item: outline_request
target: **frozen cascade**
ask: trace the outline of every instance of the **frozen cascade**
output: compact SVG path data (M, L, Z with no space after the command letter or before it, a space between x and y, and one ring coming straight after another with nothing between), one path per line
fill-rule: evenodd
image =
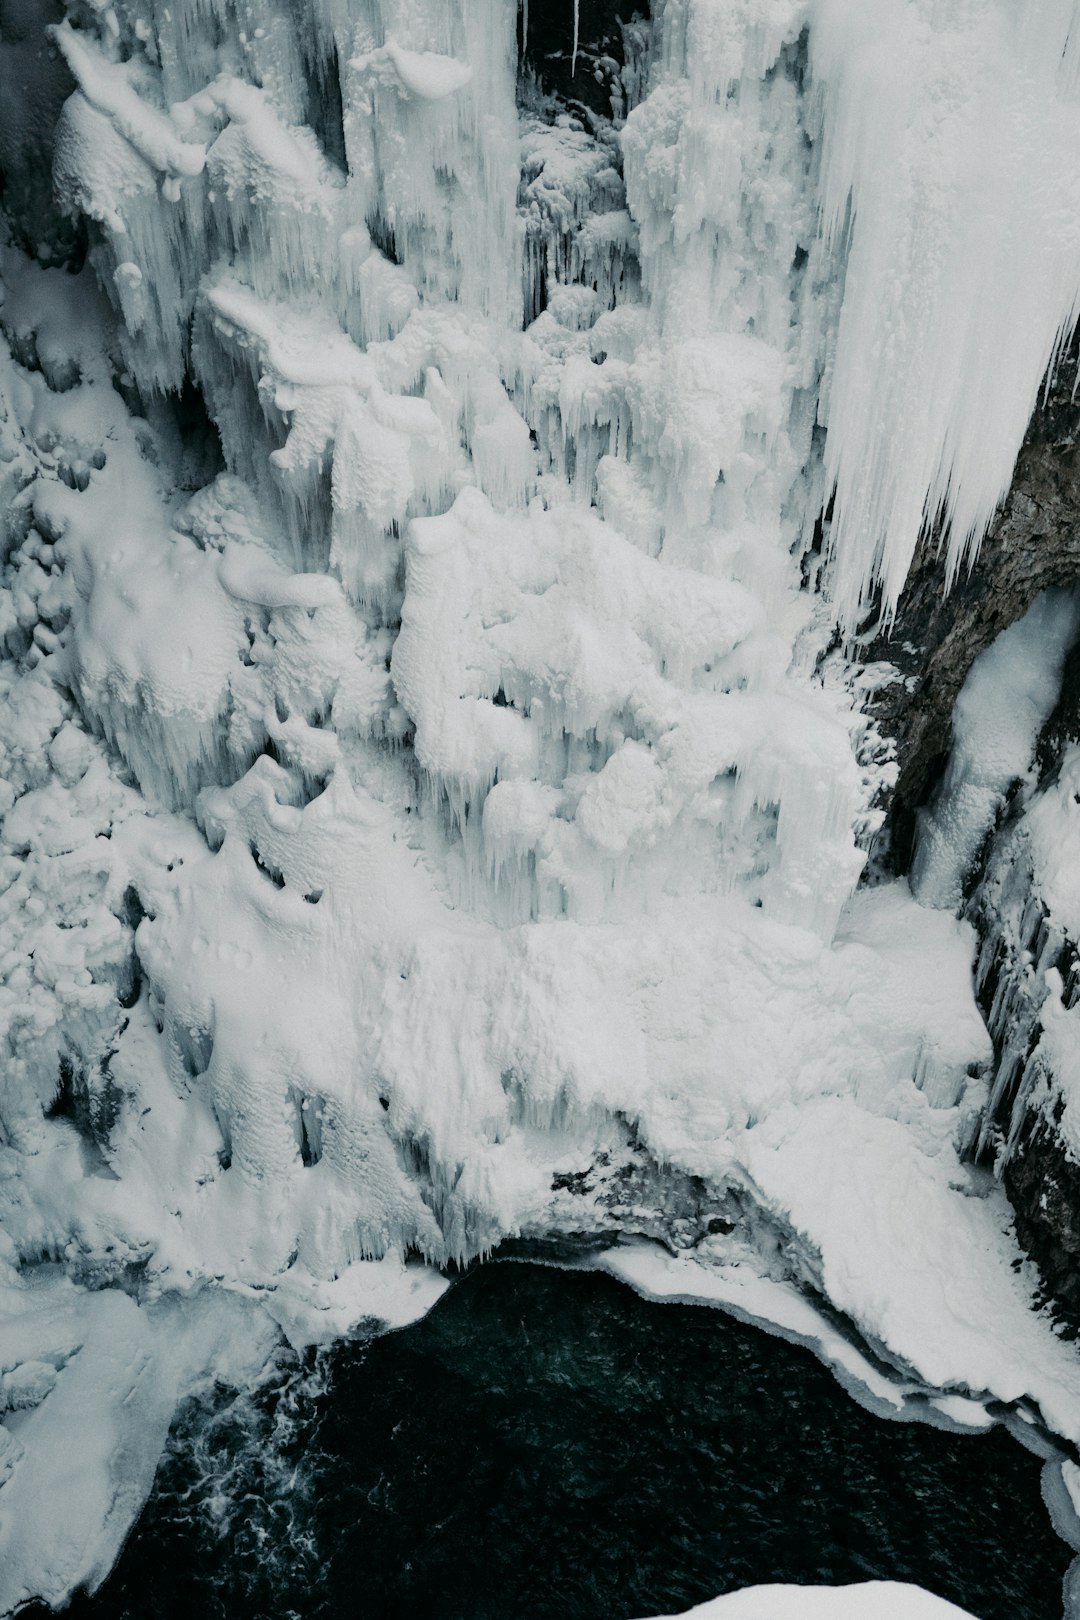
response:
M70 1314L121 1288L139 1314L223 1298L304 1341L422 1312L443 1285L433 1266L486 1253L509 1234L662 1235L686 1296L719 1287L786 1321L804 1283L827 1295L916 1401L934 1392L978 1425L991 1398L1080 1440L1080 1367L1039 1316L1000 1191L973 1180L958 1156L982 1104L989 1042L971 993L972 928L892 884L856 893L879 773L853 675L830 645L879 591L888 613L923 524L947 509L957 563L1001 498L1047 360L1075 313L1079 203L1062 152L1076 134L1073 6L1045 0L1029 29L1003 0L886 0L878 48L856 0L674 0L656 8L647 73L627 68L615 119L590 125L531 91L519 115L511 0L168 0L72 8L50 34L74 85L54 132L55 195L88 228L89 265L74 275L3 245L2 476L7 497L0 617L4 1088L2 1197L14 1268L61 1260L71 1277ZM213 425L197 456L176 427L180 387L202 399ZM875 1362L835 1342L850 1383L886 1401ZM225 1357L207 1330L169 1391ZM56 1554L50 1597L99 1571ZM1024 139L1005 155L996 122L1003 97ZM45 1435L52 1385L33 1385Z
M1041 0L1029 6L893 1L869 7L852 0L825 0L813 7L810 66L823 83L821 208L826 239L849 238L845 288L823 417L829 429L825 455L826 487L835 493L833 590L840 619L852 628L880 584L880 610L892 616L922 528L944 521L950 579L977 547L1011 480L1014 461L1048 367L1067 340L1080 312L1080 200L1073 154L1080 139L1080 9L1073 0Z

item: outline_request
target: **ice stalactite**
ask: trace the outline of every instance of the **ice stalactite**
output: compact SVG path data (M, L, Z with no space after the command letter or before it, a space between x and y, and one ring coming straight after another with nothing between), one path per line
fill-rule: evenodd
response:
M847 0L819 0L811 9L810 68L819 86L822 130L821 210L826 239L848 244L842 306L824 406L826 488L834 493L832 589L840 618L850 630L877 596L886 619L894 612L921 531L940 523L952 578L978 545L1009 486L1015 461L1043 379L1080 313L1080 200L1074 154L1080 137L1080 11L1073 0L1040 0L1036 5L935 5L926 0L892 0L872 8Z
M521 506L544 477L544 455L586 501L597 491L633 525L636 491L652 489L672 502L679 538L658 526L664 561L703 567L738 603L744 570L767 611L792 584L793 519L776 521L809 454L810 412L800 409L797 438L789 443L786 350L807 342L793 318L799 227L810 238L811 212L779 218L791 248L765 282L751 271L750 216L737 186L680 243L644 255L648 301L640 302L636 281L602 274L603 255L631 253L632 229L613 164L586 185L569 221L551 207L589 173L596 144L557 130L527 201L544 249L548 304L522 343L505 324L513 299L493 300L492 266L519 279L507 225L516 172L483 157L474 219L469 219L468 188L478 183L476 155L452 187L430 193L433 142L445 143L447 116L483 143L461 101L474 91L472 66L452 55L403 49L382 17L383 41L362 54L340 37L348 175L334 175L306 130L286 127L270 92L222 75L163 114L143 112L134 69L60 31L90 106L114 108L113 133L149 164L189 174L177 200L186 241L209 267L195 302L190 362L217 418L229 467L254 485L285 537L284 559L294 566L333 567L375 625L398 607L400 533L474 477L497 510ZM822 841L820 876L812 888L792 873L797 854L757 898L828 932L860 866L849 832L859 794L842 723L804 682L786 683L786 642L771 625L733 643L725 637L676 651L671 633L656 631L648 657L662 680L653 697L612 692L591 721L564 721L568 706L544 692L574 679L572 646L564 672L515 676L504 655L476 700L473 726L532 729L548 741L540 835L558 838L580 795L562 793L559 735L579 735L606 804L639 754L673 758L655 779L664 804L633 828L591 839L580 859L632 856L682 817L712 779L737 778L736 816L782 849ZM418 752L437 791L480 823L484 796L497 777L535 776L539 758L495 756L474 773L442 772L430 761L419 681L437 683L433 660L411 679ZM749 77L744 111L777 146L774 165L805 170L796 88L788 72L756 92ZM683 95L676 63L645 107L632 114L622 140L638 220L650 227L648 188L635 172L652 140L653 100L669 108ZM746 294L719 301L705 349L684 330L688 309L709 309L718 234L727 239ZM128 351L137 379L157 385L182 358L152 320ZM714 122L719 140L737 115L714 101L717 81L701 80L697 119ZM163 244L152 245L121 286L153 285ZM359 212L387 236L402 275L350 220ZM209 759L201 746L172 801L188 803ZM665 694L664 681L697 692L680 719ZM703 174L691 170L677 182L700 212ZM553 593L533 636L559 635ZM405 623L419 562L405 548ZM799 783L828 757L826 776L803 801ZM621 729L613 741L590 737L606 711ZM389 294L399 318L364 315ZM808 729L801 760L788 741L793 725ZM517 837L518 863L536 862L535 846ZM601 826L586 794L579 827ZM504 52L499 96L509 102L509 59ZM296 295L318 283L320 313ZM468 266L484 243L482 288ZM740 81L744 64L733 58L717 71ZM348 294L370 265L355 314ZM456 35L440 27L431 43L453 48ZM562 190L552 191L551 162L562 163ZM466 250L452 244L470 223L475 233ZM594 213L598 182L613 206ZM662 785L672 769L685 784L673 793ZM571 251L551 254L570 224ZM813 355L795 361L812 382ZM212 268L224 245L232 268ZM547 526L556 538L567 522L557 515ZM598 671L608 686L630 677ZM538 467L526 422L541 445ZM198 286L196 265L179 278ZM458 263L464 279L442 279ZM537 703L533 721L516 710ZM486 861L497 882L502 860Z
M967 908L978 923L981 939L975 975L997 1051L989 1096L979 1124L978 1149L990 1159L999 1175L1006 1169L1022 1137L1040 1117L1049 1123L1073 1160L1080 1159L1077 1093L1080 1077L1077 1015L1080 918L1073 862L1078 833L1076 811L1080 764L1075 745L1070 745L1050 777L1040 782L1032 761L1033 747L1013 777L1014 802L995 839L988 841L985 869ZM930 873L933 869L940 833L930 845Z

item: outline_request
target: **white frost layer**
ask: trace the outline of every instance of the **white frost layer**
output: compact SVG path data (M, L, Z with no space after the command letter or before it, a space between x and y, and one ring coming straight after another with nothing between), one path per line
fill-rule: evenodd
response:
M1061 1433L1075 1424L1078 1373L1076 1357L1032 1312L1032 1277L1011 1268L1017 1257L1009 1207L999 1190L973 1187L963 1167L921 1155L899 1122L856 1117L838 1098L804 1109L788 1135L779 1119L767 1122L748 1166L763 1199L780 1201L792 1225L821 1255L824 1292L839 1309L865 1325L899 1362L915 1369L928 1385L1013 1402L1028 1397L1036 1402L1050 1427ZM987 1312L997 1315L992 1331L987 1332Z
M1077 1373L1071 1348L1055 1340L1052 1349L1030 1308L1030 1277L1018 1280L1007 1259L1014 1254L1007 1205L998 1188L967 1181L959 1164L912 1158L904 1133L894 1122L870 1122L834 1100L807 1108L778 1148L765 1147L757 1159L756 1189L766 1204L821 1258L819 1285L829 1300L862 1328L876 1354L896 1369L889 1377L821 1315L791 1283L758 1276L745 1255L728 1258L723 1243L700 1254L667 1255L658 1245L627 1244L606 1252L596 1263L651 1299L714 1304L811 1348L865 1404L886 1415L903 1415L909 1398L953 1390L931 1401L935 1411L959 1428L987 1428L986 1401L1036 1400L1047 1423L1058 1430L1076 1399ZM802 1165L806 1197L792 1196ZM770 1183L784 1189L783 1201L770 1202ZM984 1333L985 1312L993 1312L994 1332ZM827 1200L820 1195L819 1174L831 1189ZM869 1182L879 1189L872 1201L865 1194Z
M134 1302L113 1291L78 1298L69 1285L22 1295L16 1303L30 1308L14 1316L8 1299L0 1332L0 1359L4 1367L0 1396L7 1408L0 1438L4 1479L0 1492L0 1609L6 1613L38 1595L57 1605L81 1582L95 1588L109 1571L130 1525L148 1492L173 1412L176 1390L151 1367L151 1329Z
M657 1245L623 1244L597 1258L596 1267L622 1280L649 1299L674 1303L715 1305L736 1316L810 1348L878 1411L890 1409L899 1416L905 1408L905 1391L901 1380L887 1377L819 1313L797 1285L761 1276L747 1260L707 1264L692 1256L673 1256Z
M683 1613L701 1620L950 1620L972 1619L968 1614L945 1600L912 1585L888 1582L868 1582L841 1587L811 1587L772 1585L744 1589L707 1602ZM670 1615L659 1620L676 1620Z

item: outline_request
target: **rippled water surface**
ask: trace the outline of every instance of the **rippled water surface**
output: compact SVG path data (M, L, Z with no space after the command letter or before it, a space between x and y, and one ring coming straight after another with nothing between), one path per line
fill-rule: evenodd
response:
M874 1418L852 1402L812 1356L710 1309L650 1304L602 1275L507 1263L478 1268L452 1289L424 1321L400 1333L281 1366L258 1395L189 1406L179 1424L150 1502L113 1575L95 1599L78 1599L70 1613L93 1620L250 1620L344 1616L370 1620L613 1620L679 1610L724 1590L762 1581L833 1582L886 1578L916 1581L989 1620L1062 1620L1061 1582L1071 1554L1052 1529L1039 1492L1040 1463L1002 1431L968 1437Z

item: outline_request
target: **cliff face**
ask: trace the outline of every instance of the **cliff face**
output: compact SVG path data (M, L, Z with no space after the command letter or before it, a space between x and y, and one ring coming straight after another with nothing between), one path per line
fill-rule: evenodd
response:
M972 1138L972 1153L999 1174L1013 1204L1020 1241L1038 1264L1048 1299L1074 1330L1080 1319L1080 1160L1069 1111L1076 1082L1076 1049L1064 1039L1076 1000L1078 927L1066 870L1076 848L1075 746L1080 736L1080 649L1074 622L1067 635L1056 700L1002 791L974 860L962 877L963 908L980 935L976 990L996 1047L984 1114ZM1075 338L1052 371L1028 429L1008 495L973 565L949 586L940 544L933 534L921 543L893 625L870 642L865 657L893 665L901 677L878 689L872 708L882 733L895 750L896 782L881 796L885 817L873 863L897 871L910 870L922 822L940 806L960 693L979 658L1048 591L1071 591L1080 577L1080 412L1075 389L1080 350ZM998 702L1015 701L1002 690Z
M869 664L880 659L894 666L901 678L882 688L870 706L882 732L895 746L898 776L884 804L887 815L877 854L901 872L911 864L918 811L928 802L943 772L950 745L953 710L967 674L978 656L1047 589L1074 584L1080 573L1080 407L1075 388L1080 351L1075 339L1053 370L1028 427L1009 492L972 565L962 567L951 583L940 535L934 530L920 542L893 621L886 631L873 636L864 654ZM1074 722L1063 709L1039 750L1042 760L1059 745ZM1067 704L1072 685L1062 697Z
M877 799L886 821L872 848L872 869L907 873L914 857L919 821L938 790L949 755L956 702L974 662L1047 591L1072 587L1080 577L1080 339L1075 336L1049 372L1023 441L1010 489L973 562L952 575L939 530L931 531L919 544L893 620L862 646L864 661L891 665L898 677L879 687L868 711L895 759L896 778ZM1032 800L1057 781L1068 749L1080 739L1080 640L1066 655L1059 697L1039 733L1030 781L1015 780L965 882L965 908L982 940L978 998L996 1041L986 1110L972 1133L972 1153L999 1172L1012 1204L1021 1243L1038 1264L1048 1296L1065 1319L1080 1325L1080 1153L1060 1127L1063 1104L1040 1049L1042 986L1025 957L1034 945L1037 968L1062 971L1066 1006L1080 991L1076 973L1078 941L1048 916L1028 866L1019 892L1015 877L1005 893L1004 873L1024 853L1023 817ZM574 74L564 32L550 8L535 8L523 59L546 91L566 105L608 113L613 69L626 61L626 32L609 0L588 0L581 8L583 63ZM1033 938L1025 940L1002 925L1001 910L1009 907L1036 920Z

